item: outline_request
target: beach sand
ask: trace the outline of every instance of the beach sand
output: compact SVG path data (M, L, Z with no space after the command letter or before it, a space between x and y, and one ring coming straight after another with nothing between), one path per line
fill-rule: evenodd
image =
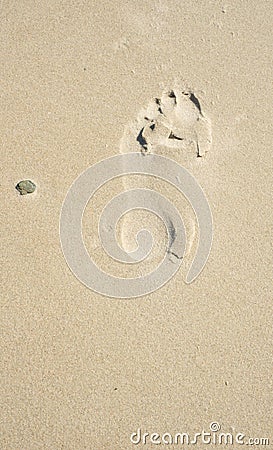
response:
M273 442L272 415L272 168L272 3L268 1L200 1L182 2L177 0L125 1L61 1L36 2L32 0L6 1L1 4L1 236L2 240L1 323L1 422L0 447L4 450L66 449L121 450L157 447L150 441L152 433L164 434L209 432L211 422L218 422L223 432L268 439ZM144 150L135 135L156 98L160 99L179 132L167 96L173 89L179 97L186 91L197 98L207 121L205 132L189 127L185 147L167 145L169 125L161 122L158 136L146 129L145 139L151 140L151 152L174 159L193 175L205 192L213 215L214 235L212 248L206 267L192 284L185 284L185 278L198 237L198 224L185 198L171 186L139 176L113 180L101 189L85 211L83 231L87 247L96 262L116 276L127 276L131 269L110 260L102 251L97 228L98 214L114 195L132 186L157 188L172 201L184 217L189 243L181 269L164 287L139 298L112 298L95 293L80 282L69 269L62 252L59 235L60 213L67 191L76 178L91 165L118 154ZM159 219L137 210L120 223L118 238L132 250L138 226L147 220L155 228L156 246L147 263L141 262L138 275L153 267L165 253L166 233ZM36 186L35 192L22 195L14 188L21 180L31 180ZM149 433L146 443L133 444L129 438L138 430ZM201 141L202 157L197 157L197 141ZM209 448L200 440L195 449ZM165 443L167 448L183 448L179 445Z

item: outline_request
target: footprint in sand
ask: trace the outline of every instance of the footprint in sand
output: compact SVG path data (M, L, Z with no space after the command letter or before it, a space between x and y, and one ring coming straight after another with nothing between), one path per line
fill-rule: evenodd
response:
M209 150L212 142L210 121L203 110L198 99L190 89L173 89L162 93L161 97L153 99L146 109L142 109L135 120L126 127L120 146L121 153L136 152L140 151L144 156L151 153L157 153L176 160L179 164L187 156L187 161L191 153L193 158L204 156ZM180 198L179 200L187 236L187 248L184 256L191 254L196 247L198 238L198 230L195 218L190 206L185 200ZM129 217L125 215L121 221L121 239L123 247L132 250L132 230L142 229L144 217L140 215L138 220L136 215ZM160 189L160 181L151 178L145 180L145 186L142 185L141 180L133 180L124 176L123 183L124 189L131 189L137 187L144 187L148 189ZM162 243L162 233L157 225L152 231L155 244L155 260ZM146 223L149 223L149 213L146 211ZM169 251L171 259L173 255Z
M191 151L194 147L196 156L201 157L205 155L209 150L212 141L211 136L211 126L210 121L205 115L202 109L199 101L192 91L188 90L183 90L176 89L163 92L161 98L156 98L151 101L146 110L142 110L135 121L127 127L121 142L121 152L135 151L139 150L144 154L156 152L158 146L177 149L183 151Z

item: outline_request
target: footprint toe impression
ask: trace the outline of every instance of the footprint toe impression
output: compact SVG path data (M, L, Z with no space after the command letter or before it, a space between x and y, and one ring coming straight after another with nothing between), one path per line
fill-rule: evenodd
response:
M146 109L140 113L135 123L126 130L123 140L126 148L121 149L121 152L136 151L136 142L140 145L139 150L144 154L155 152L158 146L163 146L182 150L191 151L195 147L195 155L199 157L204 156L209 150L211 143L211 127L209 118L205 116L204 112L198 99L192 91L188 90L177 89L163 92L160 98L156 98L151 101ZM128 146L135 148L129 150Z

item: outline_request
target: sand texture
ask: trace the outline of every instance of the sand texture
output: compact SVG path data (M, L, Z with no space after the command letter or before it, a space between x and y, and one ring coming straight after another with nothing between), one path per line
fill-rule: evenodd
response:
M193 436L217 421L223 432L270 439L270 446L256 445L259 449L273 447L272 306L272 129L273 3L266 0L195 0L108 1L102 0L62 1L2 0L0 10L1 144L1 306L0 449L5 450L117 450L165 448L185 448L174 444L152 444L150 434L185 432ZM189 202L174 186L162 180L144 175L118 177L103 185L88 204L84 213L82 231L87 249L98 266L115 277L139 277L153 270L168 252L168 264L182 264L171 280L159 289L138 298L111 298L90 290L76 278L67 265L60 245L59 228L61 208L67 192L76 178L91 165L110 157L136 152L146 159L154 155L170 158L192 174L205 192L213 218L213 243L207 264L194 282L187 284L185 280L198 245L198 222ZM145 225L154 236L154 245L147 259L136 264L120 264L103 251L98 233L98 219L104 207L115 195L132 188L155 190L169 200L183 218L187 242L183 256L170 242L160 218L144 210L132 210L118 222L117 241L127 251L136 251L135 235ZM130 436L139 429L149 434L147 443L132 444ZM184 447L204 449L212 447L201 442ZM166 222L173 239L176 235L167 216ZM250 448L245 444L238 447L212 446L216 448Z

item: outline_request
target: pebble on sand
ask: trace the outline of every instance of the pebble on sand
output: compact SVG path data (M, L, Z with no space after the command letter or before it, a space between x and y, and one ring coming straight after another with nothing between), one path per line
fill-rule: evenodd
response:
M16 186L17 191L21 194L19 195L24 195L29 194L34 192L36 188L36 185L30 180L21 180Z

